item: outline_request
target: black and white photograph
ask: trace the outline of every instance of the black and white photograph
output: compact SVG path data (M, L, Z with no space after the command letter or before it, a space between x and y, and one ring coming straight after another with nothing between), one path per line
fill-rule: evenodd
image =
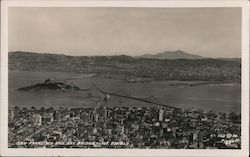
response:
M155 150L159 151L178 150L228 150L241 151L244 146L245 134L243 120L242 112L248 108L248 92L249 86L242 77L248 78L249 70L249 58L243 61L244 55L248 58L249 48L243 48L244 44L243 31L243 7L174 7L160 6L154 7L108 6L59 6L47 6L23 7L9 6L7 12L7 32L6 65L7 75L6 90L8 97L1 102L7 102L6 136L8 149L15 150L25 149L32 150L98 150L121 150L121 154L127 150Z

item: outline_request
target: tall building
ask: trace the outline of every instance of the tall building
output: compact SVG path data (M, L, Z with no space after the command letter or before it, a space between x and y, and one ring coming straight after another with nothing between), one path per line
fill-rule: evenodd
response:
M196 141L198 137L198 132L194 132L193 135L193 141Z
M103 112L104 115L103 115L105 123L107 121L108 115L106 107L105 106L103 110L104 114Z
M84 111L80 113L80 119L84 120L88 119L90 114L88 114L88 113Z
M42 116L38 114L34 114L33 116L34 120L33 118L34 125L41 125L42 123Z
M52 113L46 113L42 115L42 121L49 122L50 123L54 121L54 114Z
M14 118L14 110L10 110L10 120L12 121Z
M94 116L94 121L97 122L98 122L99 118L99 114L97 112Z
M99 121L102 122L106 122L107 120L107 111L106 107L100 106L102 107L98 108L97 112L99 115Z
M98 131L96 127L94 127L93 130L93 134L97 134Z
M96 105L94 108L92 117L94 122L98 122L99 119L98 108Z
M54 118L55 121L59 121L60 119L60 113L57 109L53 114Z
M198 132L196 130L193 134L193 140L194 148L198 148Z
M165 110L161 109L159 111L159 121L163 121L164 111Z

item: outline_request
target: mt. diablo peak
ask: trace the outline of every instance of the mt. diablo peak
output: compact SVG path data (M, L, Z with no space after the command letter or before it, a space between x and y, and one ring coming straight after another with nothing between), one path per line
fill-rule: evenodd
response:
M175 50L177 51L166 51L161 53L153 54L146 54L138 57L143 58L159 59L204 59L206 58L198 55L196 55L190 54L180 50Z

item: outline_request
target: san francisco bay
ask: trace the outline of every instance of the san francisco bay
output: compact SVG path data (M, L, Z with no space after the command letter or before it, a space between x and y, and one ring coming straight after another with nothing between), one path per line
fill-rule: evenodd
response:
M241 108L241 83L236 83L218 84L208 83L198 84L193 86L185 85L172 85L175 84L183 84L183 81L153 81L142 83L138 82L132 83L126 82L122 80L107 78L98 75L93 77L76 79L68 81L68 84L74 85L79 87L82 89L86 89L94 85L96 87L108 92L114 92L120 90L134 97L145 98L152 96L160 102L167 105L182 108L190 108L192 107L205 110L210 110L228 112L240 112ZM43 107L81 107L94 105L101 99L102 95L96 93L92 93L84 91L62 92L64 91L18 91L16 89L34 84L43 82L45 79L49 78L57 80L70 78L71 77L78 77L82 75L78 73L46 72L37 72L15 71L9 71L9 107L19 106L20 107L29 107L34 106L38 108ZM110 106L135 106L148 107L149 104L135 102L129 99L116 100L114 99L107 104ZM91 93L95 96L90 96Z

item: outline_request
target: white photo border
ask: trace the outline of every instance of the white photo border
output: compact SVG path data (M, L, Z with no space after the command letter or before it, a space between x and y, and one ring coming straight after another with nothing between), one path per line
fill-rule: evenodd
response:
M247 1L140 1L142 0L134 1L64 1L57 0L55 1L2 1L1 4L1 82L1 86L0 125L1 126L0 133L0 156L248 156L249 152L249 2ZM242 10L242 47L241 90L241 118L242 148L238 150L224 150L216 149L212 150L202 149L198 150L176 149L77 149L72 148L68 149L56 148L57 149L48 148L37 149L27 148L8 148L8 8L10 7L138 7L161 8L197 8L230 7L240 7Z

